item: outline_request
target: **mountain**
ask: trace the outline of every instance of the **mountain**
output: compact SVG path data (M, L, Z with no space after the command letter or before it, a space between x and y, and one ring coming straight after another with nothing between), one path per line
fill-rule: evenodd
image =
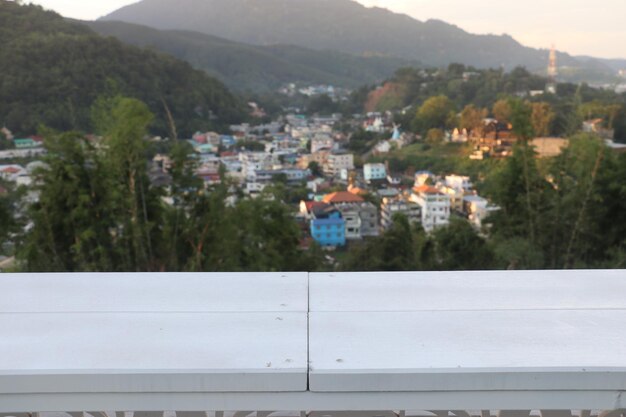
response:
M605 64L610 67L616 71L622 70L626 70L626 59L615 59L597 58L589 56L582 55L580 56L576 56L576 59L580 61L598 61Z
M481 35L470 34L453 25L437 20L420 21L403 14L398 14L382 8L368 8L352 0L142 0L137 3L124 7L101 19L107 21L113 20L129 22L167 30L191 30L236 41L258 45L290 44L321 50L333 50L360 55L391 56L418 61L431 66L441 66L456 62L481 68L504 68L511 69L517 66L524 66L533 71L546 69L548 62L548 51L529 48L522 45L509 36ZM558 57L561 65L574 68L587 65L566 54L560 53ZM602 64L601 74L606 75L616 72L606 64Z
M390 76L400 67L419 64L418 63L394 58L372 57L361 57L334 51L322 51L287 45L259 46L230 41L222 38L197 32L169 30L165 31L128 23L113 21L82 22L102 36L112 36L126 43L149 48L172 55L188 62L197 69L201 69L218 78L230 88L242 91L263 91L274 90L287 83L328 84L344 87L353 88L382 81Z
M160 53L126 45L114 38L103 38L84 26L66 21L63 17L33 5L21 6L14 2L0 1L0 115L0 126L5 125L16 134L31 134L36 132L40 124L60 130L77 129L91 131L90 108L96 99L105 95L121 94L143 100L156 115L154 133L168 134L167 109L171 112L181 134L188 134L198 129L203 129L237 120L243 115L241 104L222 83L186 63Z

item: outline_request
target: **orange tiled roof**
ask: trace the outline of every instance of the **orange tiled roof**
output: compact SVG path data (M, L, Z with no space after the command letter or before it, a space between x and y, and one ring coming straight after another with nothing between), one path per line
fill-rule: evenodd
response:
M425 185L421 185L423 186L415 187L413 189L415 193L432 194L441 194L441 192L436 188L431 186Z
M368 194L368 191L364 189L357 187L349 187L348 189L348 193L349 192L356 195L364 195Z
M341 191L326 195L323 199L323 202L331 204L334 203L357 203L364 202L363 198L350 192L345 191Z
M307 212L311 212L313 209L326 206L328 204L321 202L311 201L307 201L306 200L305 205Z

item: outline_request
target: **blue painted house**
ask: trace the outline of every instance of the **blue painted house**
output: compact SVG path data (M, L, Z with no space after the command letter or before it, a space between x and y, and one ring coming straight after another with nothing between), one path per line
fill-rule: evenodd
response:
M220 137L221 145L227 148L228 148L232 147L236 145L236 140L234 136L228 135L221 135Z
M322 246L330 247L345 246L346 242L345 227L346 223L341 214L337 209L329 205L324 205L313 209L310 226L311 236L316 242Z

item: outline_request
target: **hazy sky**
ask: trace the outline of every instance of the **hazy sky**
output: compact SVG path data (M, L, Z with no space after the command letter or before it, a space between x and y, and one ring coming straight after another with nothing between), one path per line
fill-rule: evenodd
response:
M578 55L583 54L611 58L626 58L626 26L623 21L626 16L626 0L447 0L357 0L366 5L383 7L410 15L420 20L435 18L449 22L473 33L510 34L525 45L546 48L554 43L558 49ZM127 4L133 3L137 0L36 0L32 2L57 11L65 16L86 19L94 19Z

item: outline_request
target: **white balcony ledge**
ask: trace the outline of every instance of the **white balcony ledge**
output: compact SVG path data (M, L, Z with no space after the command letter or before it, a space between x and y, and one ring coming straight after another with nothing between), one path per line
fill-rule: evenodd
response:
M523 410L626 409L626 271L536 271L532 272L290 274L46 274L0 275L0 413L78 410L378 410L450 410L473 409Z

